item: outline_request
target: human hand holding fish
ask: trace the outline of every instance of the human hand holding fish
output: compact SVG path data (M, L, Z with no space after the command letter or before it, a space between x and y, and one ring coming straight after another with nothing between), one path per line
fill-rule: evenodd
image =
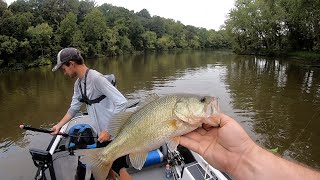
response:
M304 165L302 166L293 162L277 156L256 144L248 135L240 125L233 119L223 114L219 114L211 117L217 119L216 122L220 122L220 128L215 128L210 124L203 125L203 127L184 135L180 139L180 144L198 153L211 165L216 168L229 174L236 179L244 179L248 180L263 179L320 179L320 172Z
M256 145L253 141L239 124L233 119L223 114L218 114L211 116L212 121L209 121L199 128L189 133L182 136L180 140L180 144L196 152L202 156L206 161L214 167L222 171L231 173L232 175L236 174L237 168L243 154L244 154L252 150ZM219 124L219 128L216 128L216 124Z
M91 165L93 173L96 179L105 179L111 167L113 161L122 156L129 154L130 161L133 167L137 169L141 169L145 162L148 152L158 148L165 143L167 143L169 149L172 151L176 149L180 140L180 136L196 129L205 123L217 126L220 122L214 122L215 118L211 116L219 112L218 100L214 97L194 95L190 94L181 94L179 95L169 95L161 97L154 95L148 98L145 103L141 105L135 112L124 112L116 114L111 121L108 128L111 136L116 138L105 148L100 148L88 151L84 150L81 154L84 154L83 161L84 162Z

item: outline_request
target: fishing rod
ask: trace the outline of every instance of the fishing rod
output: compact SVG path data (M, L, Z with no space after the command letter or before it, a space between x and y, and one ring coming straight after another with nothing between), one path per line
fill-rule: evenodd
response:
M49 133L50 135L53 131L54 133L54 131L46 129L38 128L31 127L31 125L20 125L19 128L21 129L28 130L36 132ZM69 135L70 134L60 133L60 132L55 135L62 135L64 137L68 137Z
M28 130L36 132L46 133L51 134L53 131L54 133L54 131L46 129L40 128L35 128L30 126L32 125L20 125L19 128L21 129ZM99 137L89 136L85 136L71 135L66 133L62 133L60 132L54 135L60 135L64 137L78 137L93 138L97 138Z

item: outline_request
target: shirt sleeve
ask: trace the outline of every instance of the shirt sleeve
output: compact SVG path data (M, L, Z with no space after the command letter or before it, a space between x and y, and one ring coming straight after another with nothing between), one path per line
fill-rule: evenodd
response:
M79 79L75 82L74 87L74 93L72 97L72 100L69 110L66 112L73 117L80 109L82 104L80 101L81 95L79 87L78 88Z
M108 97L113 103L115 108L114 111L114 113L125 111L125 110L127 106L127 102L126 98L122 95L123 94L116 89L103 75L99 75L101 76L97 76L95 80L95 85L98 91L99 91L104 95Z

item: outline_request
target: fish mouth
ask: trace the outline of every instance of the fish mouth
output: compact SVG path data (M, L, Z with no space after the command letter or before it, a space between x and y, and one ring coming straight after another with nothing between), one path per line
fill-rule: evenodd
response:
M211 97L211 101L207 107L206 112L207 117L212 116L210 115L216 114L220 112L219 102L219 98L215 97Z

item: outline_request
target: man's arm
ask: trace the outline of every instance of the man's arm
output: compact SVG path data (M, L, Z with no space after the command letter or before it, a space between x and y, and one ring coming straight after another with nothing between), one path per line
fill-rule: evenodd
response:
M79 99L81 96L81 94L78 85L79 80L77 80L74 85L74 93L72 99L72 101L70 107L65 115L59 122L59 123L52 127L52 130L55 131L51 134L57 134L63 125L70 121L80 109L82 104L79 100Z
M232 173L236 179L295 179L306 179L311 180L316 179L320 179L320 174L312 169L305 167L289 161L277 156L266 150L256 145L249 151L242 156L235 171Z
M53 131L51 134L55 134L59 133L60 130L63 125L70 121L73 116L69 115L71 114L66 113L64 117L60 120L61 121L50 129Z
M198 153L210 164L214 167L220 170L228 173L237 179L241 180L242 179L248 180L261 179L320 179L320 173L305 167L279 157L258 146L248 135L240 125L233 119L223 114L213 116L211 122L220 122L220 127L216 128L212 127L217 125L214 123L210 124L211 126L205 126L185 135L180 138L180 144Z

